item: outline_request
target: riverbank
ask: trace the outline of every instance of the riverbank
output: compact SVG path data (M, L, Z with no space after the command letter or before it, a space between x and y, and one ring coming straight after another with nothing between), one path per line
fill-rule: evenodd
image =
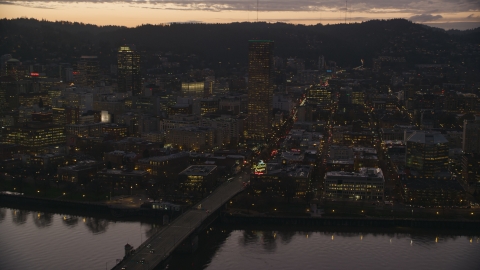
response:
M163 220L164 215L168 215L170 220L179 215L179 213L143 208L132 208L108 205L104 203L92 202L84 202L64 200L44 198L5 194L0 194L0 207L4 207L30 211L45 212L77 216L87 216L108 219L114 221L129 221L158 222Z
M323 217L299 215L265 215L260 213L256 213L250 210L248 215L247 211L225 211L220 216L220 223L231 225L303 226L319 228L320 227L326 227L391 228L402 227L408 228L439 229L480 230L480 221L476 220L460 219L418 218L393 217L357 216L341 216L323 215ZM134 221L157 222L161 221L166 214L172 220L181 213L169 212L145 208L130 208L117 206L94 202L83 202L43 198L5 194L0 194L0 206L10 208L33 211L80 216L88 216L121 221Z
M403 228L426 229L455 230L480 231L480 222L476 221L462 220L448 220L407 218L385 218L363 217L356 218L354 217L303 217L281 216L254 216L236 215L229 213L223 213L220 218L221 224L242 226L246 225L250 226L254 225L271 226L298 226L309 227L317 229L325 227L336 228L346 227L365 228Z

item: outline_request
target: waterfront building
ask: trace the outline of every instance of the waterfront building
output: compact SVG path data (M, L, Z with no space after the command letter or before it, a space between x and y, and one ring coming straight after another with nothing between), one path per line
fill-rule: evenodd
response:
M382 170L379 168L360 168L358 172L352 172L334 171L326 173L324 185L325 195L327 198L336 199L365 200L383 200L384 196L385 179Z
M433 177L447 170L448 166L448 157L449 151L447 139L440 133L424 131L416 131L406 140L406 166L410 171L414 171L420 175L428 177Z
M250 185L255 193L261 195L272 195L280 197L294 198L305 198L305 197L311 186L312 170L313 167L309 165L303 165L299 164L289 165L273 163L266 164L261 161L254 166L254 172L250 176Z
M103 168L103 163L92 160L88 160L82 161L74 165L62 167L59 167L57 171L57 179L61 181L71 182L75 183L84 184L90 182L93 177L97 172L99 170Z
M179 172L178 183L180 190L186 194L198 193L198 192L202 194L211 191L214 187L216 182L218 171L216 165L192 165L180 173Z
M439 206L459 206L466 205L466 194L464 189L457 181L448 179L439 179L417 178L403 178L402 182L404 203L416 206L428 206L432 207Z
M247 138L253 140L261 141L266 139L272 131L272 119L273 81L274 69L273 56L274 42L267 40L249 40L248 64L249 62L248 73L249 77L248 82L248 119Z
M107 169L103 169L97 172L96 176L100 183L107 186L107 187L119 189L130 190L135 187L136 188L141 187L147 182L149 174L145 171L135 170L108 169Z

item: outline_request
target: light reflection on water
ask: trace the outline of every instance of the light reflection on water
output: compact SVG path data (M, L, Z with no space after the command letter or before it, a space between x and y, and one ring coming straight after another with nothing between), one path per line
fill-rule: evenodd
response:
M63 215L14 209L0 208L0 269L99 269L112 268L117 260L124 256L124 245L128 243L136 247L156 230L155 226L138 222L116 222L98 218Z
M174 259L170 268L180 270L189 269L226 270L261 269L479 269L480 263L480 239L476 236L470 236L448 235L425 231L416 231L396 233L346 232L314 232L287 230L281 231L227 230L219 228L217 239L213 241L208 239L211 234L201 242L209 244L200 244L199 252L189 261ZM209 258L201 260L201 256Z
M474 236L451 235L443 233L409 231L383 233L340 231L252 230L232 230L216 226L208 235L200 235L198 251L193 255L178 254L174 257L169 269L243 270L248 269L477 269L480 264L480 233ZM156 230L155 226L133 222L116 222L88 217L80 217L12 209L0 208L0 269L104 269L113 267L115 260L123 257L125 244L129 243L136 247Z

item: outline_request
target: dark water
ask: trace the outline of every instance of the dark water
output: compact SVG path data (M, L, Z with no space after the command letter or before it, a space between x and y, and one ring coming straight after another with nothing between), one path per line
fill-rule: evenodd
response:
M115 222L107 220L87 217L77 217L4 208L0 208L0 269L105 269L111 269L118 259L122 258L124 254L124 245L128 243L136 247L155 230L153 225L136 222Z
M169 269L180 270L189 269L226 270L286 269L437 269L461 270L466 269L480 269L480 233L453 233L445 232L398 230L394 232L379 233L347 231L340 232L334 229L327 231L300 231L293 228L279 230L251 229L234 230L217 225L199 235L199 250L194 254L175 254L170 263ZM4 208L0 208L0 269L111 269L117 260L123 257L125 244L129 243L136 247L156 230L155 226L138 222L115 222L107 220L85 217L76 217Z
M380 269L450 269L454 270L467 269L480 269L480 240L477 236L457 235L451 235L447 232L437 233L426 231L382 233L342 232L301 232L293 230L274 231L268 230L231 230L219 228L214 228L208 235L201 237L201 243L200 248L194 256L176 255L170 265L171 269L241 270L248 269Z

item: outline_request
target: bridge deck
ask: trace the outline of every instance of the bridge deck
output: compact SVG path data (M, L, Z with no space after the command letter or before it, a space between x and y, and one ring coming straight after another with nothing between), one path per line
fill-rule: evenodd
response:
M189 235L201 225L203 221L235 195L243 189L243 182L248 180L248 173L241 173L235 177L232 181L224 183L220 186L211 194L194 207L177 218L167 226L160 231L156 233L149 238L137 248L135 254L128 257L123 261L112 269L120 269L125 266L127 270L134 269L154 269L160 262L169 257L170 253L174 251ZM201 209L197 209L198 205L201 205ZM149 252L153 249L154 253Z

